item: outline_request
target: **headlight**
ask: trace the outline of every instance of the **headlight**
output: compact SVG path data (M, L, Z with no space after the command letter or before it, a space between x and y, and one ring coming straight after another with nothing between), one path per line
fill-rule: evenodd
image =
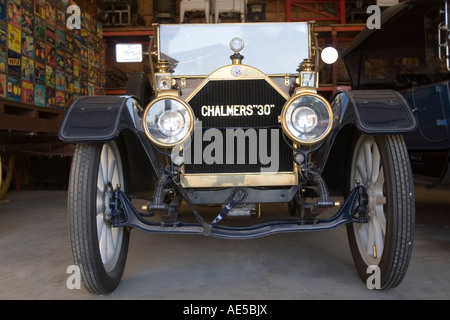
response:
M283 129L290 139L301 144L314 144L324 139L330 131L332 126L332 112L331 107L327 101L322 97L312 92L301 92L290 99L283 108L281 116Z
M150 103L144 113L144 124L145 133L152 142L162 147L172 147L182 142L189 137L193 129L193 114L192 110L188 104L179 98L168 96L164 97L161 97Z

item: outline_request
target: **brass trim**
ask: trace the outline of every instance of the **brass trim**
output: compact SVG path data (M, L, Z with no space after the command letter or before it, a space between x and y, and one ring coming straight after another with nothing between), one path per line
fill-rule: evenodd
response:
M185 105L186 105L180 97L179 99L179 94L177 90L157 90L156 93L156 98L176 98L173 100L179 100ZM155 99L157 100L152 100L147 107L148 109L150 104L154 105L153 104L162 99ZM144 114L144 118L145 116L147 114Z
M167 148L171 148L177 145L184 143L191 135L193 131L194 127L194 113L192 109L187 102L182 99L178 97L178 91L174 90L167 90L163 91L157 91L157 98L151 101L147 106L144 112L142 120L142 124L144 128L144 132L151 142L160 147ZM158 102L167 99L175 100L182 104L186 109L189 115L190 121L190 125L189 130L185 137L179 141L175 143L165 144L167 143L162 143L152 137L148 132L146 121L146 119L148 112L153 105Z
M289 186L298 185L298 174L295 172L283 172L279 173L248 173L230 174L226 173L208 174L181 174L180 179L182 187L187 188L201 188L224 187L252 187Z
M183 78L188 79L204 79L208 78L208 75L173 75L171 76L175 79L179 79ZM275 74L267 74L265 75L269 78L283 78L287 75L289 75L289 77L297 77L298 75L298 71L297 73L293 73Z
M233 76L231 72L232 68L236 66L232 64L220 68L215 71L201 83L198 87L194 89L191 93L184 101L189 102L209 81L224 80L236 81L243 80L255 80L259 79L264 80L268 83L281 95L287 100L291 97L284 91L268 76L259 70L253 67L246 65L239 65L242 69L242 75L237 78Z
M312 145L317 143L321 141L327 137L331 130L333 126L333 112L330 104L325 98L318 94L314 88L297 88L294 95L287 101L283 107L281 114L281 124L283 130L286 134L292 141L297 142L301 145ZM322 101L326 107L329 114L330 120L327 129L320 137L316 139L311 141L307 141L299 140L298 138L291 134L286 125L286 114L287 110L294 100L303 96L312 96Z

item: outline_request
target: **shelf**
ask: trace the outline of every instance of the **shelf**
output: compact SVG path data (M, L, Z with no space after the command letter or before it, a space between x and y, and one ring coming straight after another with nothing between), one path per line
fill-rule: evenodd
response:
M337 21L342 24L346 24L346 19L345 0L299 0L295 1L291 0L285 0L286 14L286 22L299 21L308 21L312 20L319 21ZM329 2L336 2L336 15L334 15L316 10L310 7L306 6L310 4L331 3ZM296 18L292 17L292 7L297 7L301 9L305 12L311 13L315 15L315 17L301 18Z
M54 134L58 133L65 111L46 107L41 107L8 100L0 100L0 130L13 131L21 131L35 134L37 133Z
M148 36L148 37L153 35L153 29L149 28L134 28L130 27L124 28L125 27L107 28L105 27L103 30L103 38L113 37L130 36Z
M126 89L106 89L106 94L109 95L126 95Z

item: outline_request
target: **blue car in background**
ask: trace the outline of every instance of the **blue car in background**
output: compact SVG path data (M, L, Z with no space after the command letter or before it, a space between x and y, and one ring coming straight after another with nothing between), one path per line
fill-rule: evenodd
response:
M417 130L411 133L405 133L404 137L411 161L415 182L431 187L450 188L450 171L449 166L450 152L450 71L449 27L450 15L449 2L441 0L409 0L384 10L381 15L381 29L364 29L342 53L351 81L353 89L362 90L391 89L400 92L407 101L414 112L418 125Z

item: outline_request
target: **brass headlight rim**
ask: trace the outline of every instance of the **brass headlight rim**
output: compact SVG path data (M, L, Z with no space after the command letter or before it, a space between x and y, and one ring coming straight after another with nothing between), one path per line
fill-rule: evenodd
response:
M283 107L281 114L281 122L282 128L286 135L293 141L300 144L305 145L314 145L320 142L326 138L329 134L333 126L333 112L330 104L325 98L318 94L314 92L310 91L306 91L294 95L287 101ZM329 120L328 126L324 133L317 138L313 140L309 140L307 141L299 139L291 133L287 127L286 120L286 114L288 109L293 102L297 99L306 96L310 96L319 99L325 105L328 112L330 121Z
M194 127L194 113L192 109L188 103L182 99L171 94L164 95L164 93L154 100L149 103L146 108L143 115L143 121L142 126L143 124L144 131L149 140L156 145L163 148L172 148L176 146L185 142L189 138L193 131ZM149 132L146 122L147 115L152 106L154 106L158 102L162 100L174 100L182 104L186 109L189 116L190 121L190 125L187 134L180 140L176 142L172 143L163 143L155 139Z

